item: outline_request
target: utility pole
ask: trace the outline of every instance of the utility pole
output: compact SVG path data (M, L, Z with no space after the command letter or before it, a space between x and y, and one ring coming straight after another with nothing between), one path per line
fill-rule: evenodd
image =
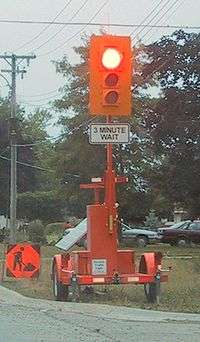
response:
M21 73L21 79L26 72L25 68L21 69L18 67L17 62L21 63L23 60L27 60L27 65L29 65L31 59L37 58L35 55L23 55L7 54L3 54L5 55L0 55L0 59L4 59L11 67L10 69L2 69L1 72L7 73L11 73L11 83L10 87L11 93L11 100L10 104L11 108L10 117L10 142L11 156L10 179L10 243L16 243L16 219L17 197L17 136L15 120L16 116L16 76Z

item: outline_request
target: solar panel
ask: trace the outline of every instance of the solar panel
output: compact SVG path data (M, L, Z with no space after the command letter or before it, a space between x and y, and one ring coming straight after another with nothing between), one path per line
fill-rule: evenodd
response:
M87 231L87 218L86 218L82 221L66 235L57 242L55 246L59 248L67 251L73 246L82 238L86 235Z

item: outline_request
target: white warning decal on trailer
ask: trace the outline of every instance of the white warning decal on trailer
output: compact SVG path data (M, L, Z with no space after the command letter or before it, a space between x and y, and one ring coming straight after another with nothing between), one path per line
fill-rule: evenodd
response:
M107 273L107 260L105 259L92 259L92 274L95 275L102 275Z

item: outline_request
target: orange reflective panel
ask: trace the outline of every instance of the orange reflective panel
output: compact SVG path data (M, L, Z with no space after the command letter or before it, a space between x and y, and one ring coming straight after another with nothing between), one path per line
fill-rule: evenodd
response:
M38 245L24 244L15 244L13 245L9 245L7 249L6 258L6 275L11 277L20 278L36 278L39 276L40 266L40 248Z

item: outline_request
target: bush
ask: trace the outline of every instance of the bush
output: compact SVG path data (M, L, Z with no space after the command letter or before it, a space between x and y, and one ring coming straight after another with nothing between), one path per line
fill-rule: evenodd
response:
M56 220L60 220L64 217L61 212L65 205L66 200L62 199L56 191L37 191L35 192L28 192L19 194L18 199L18 217L22 218L26 217L29 221L39 218L46 223L51 222Z
M45 229L45 234L48 235L55 233L58 234L63 234L64 228L64 222L54 222L56 223L51 223L46 226Z
M61 238L62 238L64 230L65 230L64 225L64 223L68 221L74 226L75 226L82 220L75 218L77 217L67 217L66 221L64 222L57 222L48 224L45 228L45 234L48 244L52 244L59 240Z
M160 222L159 218L156 216L155 211L156 210L151 209L148 215L147 217L146 215L146 219L144 223L145 225L145 227L150 227L155 228L159 227L161 223Z
M63 236L64 228L64 222L54 222L56 223L51 223L46 226L45 229L45 234L48 244L53 245Z
M30 241L34 243L45 244L46 244L46 239L45 234L44 227L41 221L39 220L35 220L29 224L28 235Z

